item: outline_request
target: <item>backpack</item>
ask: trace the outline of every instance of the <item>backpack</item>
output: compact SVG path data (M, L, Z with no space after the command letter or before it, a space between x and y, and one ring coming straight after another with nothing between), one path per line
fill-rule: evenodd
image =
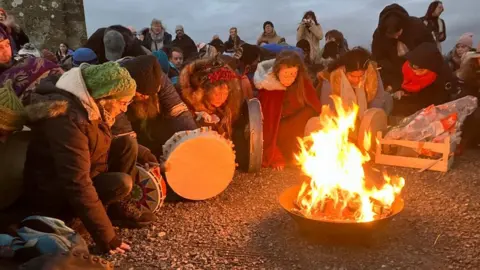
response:
M60 220L48 217L40 216L31 216L26 218L20 223L20 227L16 232L16 236L4 234L0 234L0 257L11 258L21 261L26 261L39 256L47 254L55 254L65 252L76 251L88 254L88 246L82 237L72 229L66 226L64 222Z

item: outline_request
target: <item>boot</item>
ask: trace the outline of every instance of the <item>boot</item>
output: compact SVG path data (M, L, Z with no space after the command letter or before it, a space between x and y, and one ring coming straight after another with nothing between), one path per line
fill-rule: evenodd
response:
M125 200L125 201L114 203L108 207L108 214L111 220L113 225L124 228L140 228L148 226L155 221L155 215L151 211L147 210L142 210L138 209L136 205L130 200Z

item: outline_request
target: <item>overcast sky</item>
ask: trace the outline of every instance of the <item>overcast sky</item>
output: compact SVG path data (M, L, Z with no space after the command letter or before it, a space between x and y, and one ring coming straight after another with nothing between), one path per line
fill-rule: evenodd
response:
M183 25L187 34L197 43L210 41L214 34L219 34L224 41L228 36L228 29L232 26L237 26L239 30L239 36L247 42L254 43L262 30L263 22L267 20L272 21L278 34L286 37L287 43L296 44L295 35L297 26L305 11L310 10L314 11L325 32L331 29L337 29L343 32L351 47L358 45L369 46L372 34L378 22L378 14L387 5L396 1L382 0L236 0L175 0L171 1L137 0L111 0L107 1L91 0L84 0L88 35L92 34L97 28L118 24L134 26L138 30L149 26L152 18L161 19L166 26L168 32L174 35L175 26L179 24ZM473 32L475 45L480 41L480 0L458 0L454 1L444 0L445 11L442 16L446 23L447 33L447 40L444 44L444 50L453 46L460 35L465 32ZM396 2L404 6L412 16L423 16L431 0L401 0Z

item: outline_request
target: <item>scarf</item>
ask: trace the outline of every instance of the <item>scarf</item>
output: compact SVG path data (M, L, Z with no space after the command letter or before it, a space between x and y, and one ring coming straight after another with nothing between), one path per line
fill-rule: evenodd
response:
M352 87L345 74L342 70L341 75L341 81L340 96L344 104L348 106L352 106L353 104L357 104L359 108L358 113L359 118L362 119L365 111L367 110L367 99L366 94L364 89L366 76L364 75L362 82L360 87L356 88Z
M163 29L160 33L156 34L151 31L150 30L150 35L152 40L151 51L157 51L163 48L163 44L165 32Z
M403 89L410 93L415 93L419 92L430 85L435 81L437 77L436 73L432 71L428 71L425 75L416 75L410 65L410 61L406 61L402 68L403 77L404 77L402 85L402 89Z

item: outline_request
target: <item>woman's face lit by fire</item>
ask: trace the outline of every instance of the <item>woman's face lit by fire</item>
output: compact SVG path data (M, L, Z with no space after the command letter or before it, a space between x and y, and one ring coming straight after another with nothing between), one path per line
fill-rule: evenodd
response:
M358 88L361 87L365 73L365 71L363 70L355 70L357 71L346 72L347 81L348 80L352 87Z
M281 67L278 73L278 77L279 81L283 86L288 87L292 85L295 81L297 77L299 68L295 66L290 67L288 66L285 66Z
M213 107L218 108L222 106L227 101L229 93L229 89L228 85L226 83L216 86L215 86L208 92L207 96L207 100Z

